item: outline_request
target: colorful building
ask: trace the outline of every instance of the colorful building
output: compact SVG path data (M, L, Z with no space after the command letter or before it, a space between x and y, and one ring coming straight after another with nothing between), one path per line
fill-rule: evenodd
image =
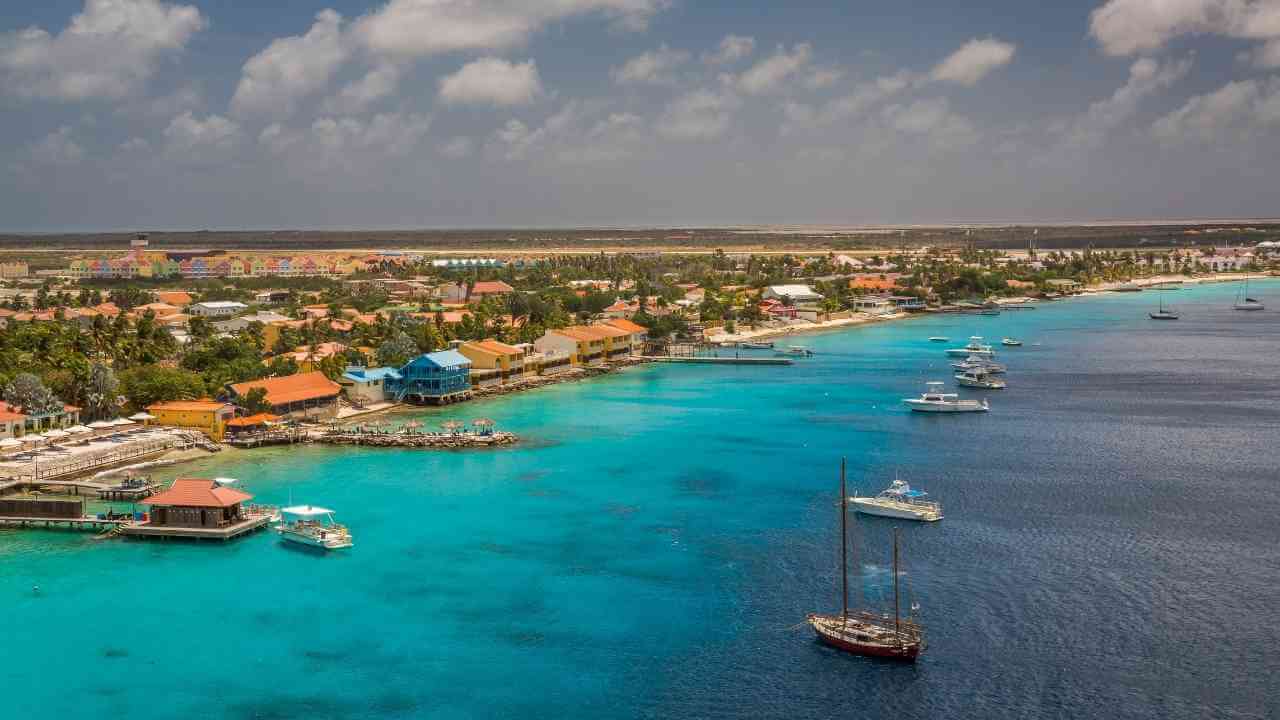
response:
M438 404L446 404L467 399L471 394L470 370L472 361L454 349L419 355L399 370L400 379L389 381L393 397L398 401Z
M533 367L526 363L526 351L520 347L510 345L491 339L468 342L460 345L457 350L472 362L472 380L477 384L488 382L504 383L520 379L533 372Z
M226 432L226 423L235 416L235 407L227 403L209 400L190 400L188 401L171 401L152 404L146 408L147 412L155 416L155 424L199 430L215 441L220 441Z
M266 392L265 399L271 408L270 412L283 417L302 418L330 418L336 416L341 386L331 380L321 372L315 371L292 375L232 384L227 387L233 402L242 403L253 389L261 388Z

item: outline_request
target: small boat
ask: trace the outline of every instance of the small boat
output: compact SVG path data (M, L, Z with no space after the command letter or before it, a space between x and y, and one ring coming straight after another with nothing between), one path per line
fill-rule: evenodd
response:
M979 412L985 412L989 410L989 406L986 400L959 399L957 394L943 392L943 382L928 382L925 392L918 398L905 398L902 402L915 412L944 413Z
M1008 347L1019 347L1023 345L1022 341L1015 339L1006 337L1002 339L1001 344Z
M848 590L848 500L845 488L845 465L842 459L839 510L840 514L841 542L840 556L841 572L842 610L838 613L809 613L805 619L815 632L818 641L830 647L856 655L900 660L914 662L926 646L923 628L909 615L904 619L900 613L899 531L894 527L893 564L894 611L892 616L865 609L850 609ZM860 565L855 574L855 586L860 588ZM914 613L916 605L912 602L909 613Z
M801 357L812 357L815 353L810 349L803 346L796 346L788 346L782 349L775 351L775 354L781 355Z
M1006 366L995 362L989 359L978 356L971 356L963 361L955 363L950 363L952 368L963 371L974 370L980 370L989 374L1004 374L1007 370Z
M1002 312L998 309L983 309L978 311L970 314L982 316L999 316Z
M930 522L941 520L943 516L940 503L923 500L927 493L922 490L913 489L904 481L896 478L890 486L874 497L862 497L855 495L849 499L855 511L863 514L900 519Z
M1175 320L1179 319L1179 315L1170 309L1166 309L1163 303L1163 297L1161 297L1158 311L1149 313L1149 317L1154 320Z
M744 342L739 344L740 347L746 349L771 349L775 346L773 342Z
M932 336L927 339L931 342L948 342L950 337L941 336Z
M1244 280L1243 291L1237 295L1237 299L1232 309L1243 311L1259 311L1264 309L1264 304L1260 301L1249 296L1248 287L1248 276ZM1243 294L1243 299L1240 298Z
M1006 382L992 376L994 375L981 369L970 369L954 376L960 386L981 389L1006 389Z
M964 347L947 349L946 354L950 356L969 356L973 355L990 356L994 356L994 352L991 346L982 342L983 338L980 336L971 336L968 343Z
M1143 287L1134 283L1127 283L1114 287L1115 292L1143 292Z
M348 548L353 546L351 535L347 528L334 520L333 511L325 508L306 505L286 507L280 510L281 520L275 529L284 540L327 550Z

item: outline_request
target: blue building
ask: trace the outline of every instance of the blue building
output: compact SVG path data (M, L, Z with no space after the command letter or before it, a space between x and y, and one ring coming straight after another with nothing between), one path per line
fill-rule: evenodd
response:
M447 350L418 356L399 370L399 378L386 380L386 386L395 400L419 403L446 404L467 399L471 396L470 372L471 361L456 350Z
M402 378L398 370L391 368L368 368L360 366L349 366L338 380L339 384L343 386L348 399L359 406L383 402L393 398L392 386Z

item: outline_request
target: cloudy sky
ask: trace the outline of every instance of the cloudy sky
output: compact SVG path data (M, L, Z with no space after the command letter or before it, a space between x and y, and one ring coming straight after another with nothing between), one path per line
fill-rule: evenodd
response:
M948 0L883 2L794 0L272 0L46 0L0 7L0 230L458 227L1039 221L1280 215L1280 0L988 0L981 10Z

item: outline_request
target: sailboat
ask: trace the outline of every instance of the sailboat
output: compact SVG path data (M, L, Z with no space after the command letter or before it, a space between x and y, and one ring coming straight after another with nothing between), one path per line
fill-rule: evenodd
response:
M1179 319L1179 315L1170 309L1166 309L1163 303L1163 292L1161 292L1160 296L1159 311L1149 313L1149 317L1154 320L1175 320Z
M1248 283L1249 279L1247 275L1244 279L1242 293L1238 293L1234 308L1235 310L1248 311L1263 310L1264 306L1262 302L1249 296L1248 287ZM1243 300L1240 299L1242 294Z
M900 613L899 570L899 530L894 527L893 564L894 611L892 616L863 609L850 610L848 592L847 531L848 517L844 459L842 459L840 484L841 570L842 609L839 614L810 613L806 620L814 630L819 641L828 646L853 654L914 662L925 647L923 628L911 618L902 618Z

